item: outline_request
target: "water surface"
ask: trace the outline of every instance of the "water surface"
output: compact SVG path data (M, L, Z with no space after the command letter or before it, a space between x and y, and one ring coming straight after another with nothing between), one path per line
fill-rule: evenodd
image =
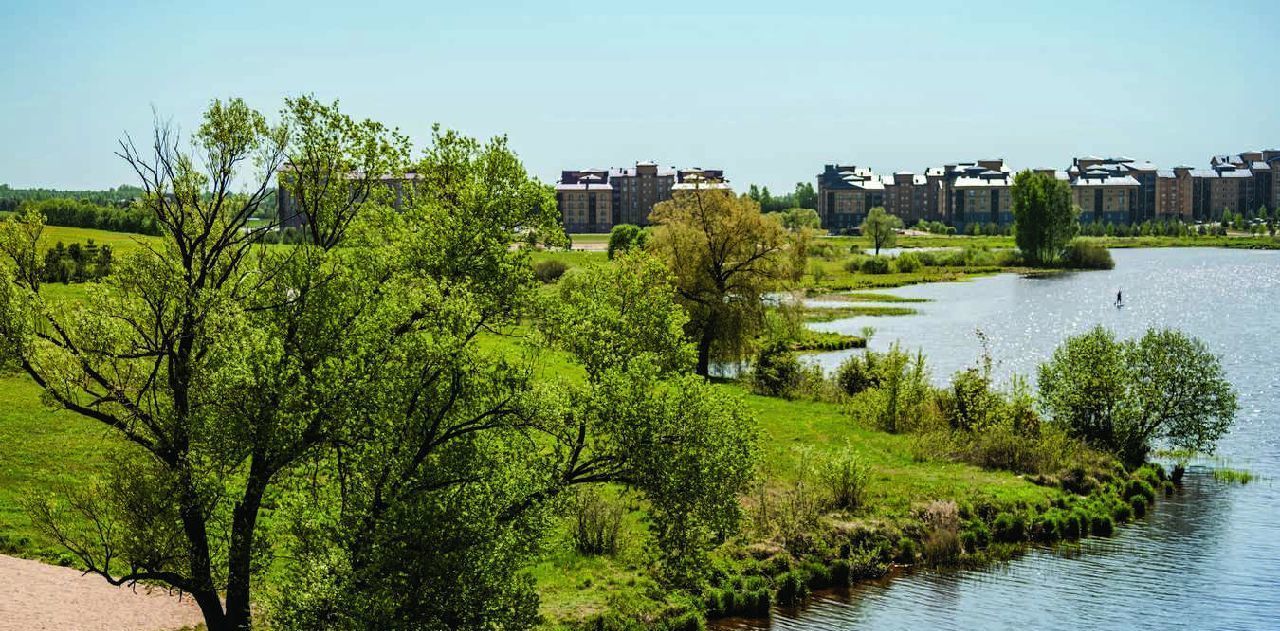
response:
M1178 496L1158 502L1148 517L1120 529L1115 537L1031 552L1008 563L978 571L917 572L817 597L801 610L778 610L770 621L733 621L731 627L753 629L1280 629L1280 491L1273 481L1280 476L1280 252L1188 248L1113 250L1116 270L1031 279L1008 274L965 282L909 286L889 293L932 300L912 305L920 314L900 317L861 317L813 325L816 329L858 334L865 325L877 329L869 346L882 351L895 341L910 349L923 348L937 383L975 362L983 348L974 330L985 332L1000 380L1014 373L1031 374L1063 338L1102 323L1124 336L1140 335L1148 326L1176 327L1201 338L1218 355L1240 395L1240 412L1233 430L1221 443L1218 454L1266 479L1243 486L1216 482L1205 468L1194 468ZM854 350L814 355L814 360L831 370ZM1125 308L1113 306L1117 290L1124 292Z

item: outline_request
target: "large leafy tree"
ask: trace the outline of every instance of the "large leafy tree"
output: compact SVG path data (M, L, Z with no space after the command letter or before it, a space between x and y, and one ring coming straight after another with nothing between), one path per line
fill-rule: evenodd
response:
M898 217L888 213L883 207L875 207L870 209L861 226L862 234L870 238L876 257L882 248L893 247L896 241L896 231L904 226Z
M1014 233L1016 244L1028 262L1034 264L1045 264L1057 261L1068 243L1075 237L1079 229L1078 211L1073 202L1069 184L1049 173L1022 171L1015 176L1011 191L1014 220Z
M1109 331L1099 326L1087 333L1067 339L1039 369L1040 400L1055 420L1077 437L1116 454L1130 464L1141 464L1157 440L1178 449L1211 453L1217 441L1229 429L1237 408L1236 394L1225 377L1218 359L1198 340L1173 330L1150 330L1139 340L1119 340Z
M582 385L532 383L530 364L490 350L481 337L503 333L529 314L537 292L530 264L532 243L563 240L552 193L527 174L502 137L485 143L437 129L421 160L409 164L407 140L374 122L352 120L332 106L306 98L288 101L279 128L238 100L212 104L190 150L163 124L146 152L126 140L122 153L146 187L146 205L164 231L161 242L125 259L74 308L46 296L40 283L39 217L5 221L0 236L0 360L31 375L53 404L102 423L117 438L102 481L33 502L34 519L90 569L116 585L155 580L192 594L211 630L250 628L262 590L262 571L272 565L285 584L259 610L286 628L526 628L537 619L537 601L530 579L520 572L547 527L558 497L577 484L622 483L644 492L655 505L661 539L675 569L735 523L736 494L753 461L752 421L737 402L666 375L656 357L687 355L669 317L640 318L639 349ZM304 244L292 247L262 246L263 229L248 224L278 174L306 217ZM590 313L627 303L634 292L585 291L572 297ZM597 362L579 345L566 345L585 366ZM247 193L231 187L253 176Z
M748 356L753 340L763 324L765 294L779 287L789 272L785 252L789 239L787 232L776 220L761 213L759 204L749 198L718 189L696 189L676 192L672 199L656 205L649 219L655 224L649 246L673 273L679 301L690 315L686 331L697 347L696 373L706 376L712 359L733 361Z
M573 453L571 459L596 479L622 483L642 492L649 501L656 540L663 559L663 576L676 586L694 587L709 568L703 553L735 531L741 514L738 499L753 477L759 456L756 422L741 401L687 371L695 352L682 333L687 316L679 305L670 273L661 262L641 252L624 255L613 267L595 267L565 279L558 300L550 306L542 329L555 344L575 357L587 371L586 383L563 385L567 403L560 431L567 435L607 437Z

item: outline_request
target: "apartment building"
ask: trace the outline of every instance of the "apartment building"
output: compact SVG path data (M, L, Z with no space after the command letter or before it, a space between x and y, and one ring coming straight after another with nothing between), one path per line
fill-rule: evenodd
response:
M912 172L901 171L895 173L885 183L885 207L888 212L900 218L908 225L914 224L921 220L931 220L934 213L930 210L929 204L930 198L929 194L928 179L926 175L918 175ZM932 199L937 200L936 191Z
M818 213L824 228L835 232L860 226L871 208L885 206L886 187L884 178L873 173L869 168L850 165L827 164L818 176Z
M1002 158L945 164L941 170L940 182L941 188L940 194L942 207L939 211L943 221L959 228L972 224L995 223L1001 225L1012 224L1011 190L1013 174Z
M1139 181L1131 175L1115 170L1093 169L1074 174L1068 173L1074 203L1080 210L1080 220L1086 222L1122 224L1132 223L1137 215L1135 208L1141 189ZM1152 206L1154 210L1154 182L1152 188Z
M1192 181L1189 175L1193 168L1188 166L1180 166L1170 170L1158 170L1156 185L1156 218L1162 220L1175 219L1187 222L1194 221L1192 187Z
M654 162L637 162L634 167L599 169L565 170L556 186L557 201L566 232L609 232L615 224L649 225L648 216L655 205L671 198L673 191L700 187L728 189L723 170L711 169L663 167Z
M288 168L281 168L277 173L277 193L276 197L278 222L281 228L300 228L308 224L307 216L300 208L293 189L288 183L292 171ZM406 187L410 187L418 178L417 174L412 172L401 175L387 175L379 177L376 183L369 186L367 191L364 186L353 186L350 195L354 198L358 197L361 203L381 187L390 191L390 200L392 207L398 210L404 202ZM357 180L364 176L353 173L346 176L348 180Z

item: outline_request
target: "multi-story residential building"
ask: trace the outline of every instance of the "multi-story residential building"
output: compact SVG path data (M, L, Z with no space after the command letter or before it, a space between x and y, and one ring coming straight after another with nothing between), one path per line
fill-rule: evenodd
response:
M299 208L299 203L288 183L291 170L287 168L281 168L277 173L277 216L280 228L300 228L308 224L307 215ZM392 207L399 210L404 201L406 185L410 185L418 179L417 174L411 172L400 175L385 175L378 178L376 183L371 183L366 187L363 182L353 186L350 195L360 203L372 195L379 186L390 191L390 200ZM364 177L360 174L352 173L346 176L349 181L356 182Z
M1190 222L1194 220L1192 201L1192 182L1189 176L1192 167L1181 166L1171 170L1161 170L1157 171L1156 196L1156 218L1164 220L1177 219L1186 222Z
M1162 170L1152 163L1125 157L1075 157L1067 171L1039 170L1071 184L1074 203L1081 209L1081 220L1131 224L1152 220L1218 221L1226 210L1251 214L1261 207L1280 210L1280 149L1213 156L1208 169L1181 166ZM927 169L922 176L909 172L897 172L891 177L879 177L868 168L828 164L818 177L819 213L825 227L838 230L859 225L869 209L879 204L908 223L922 219L939 220L961 229L973 223L1008 225L1013 222L1011 198L1012 172L1002 159L955 163Z
M693 168L680 170L670 167L662 167L653 162L637 162L634 167L622 168L570 170L562 171L561 178L556 187L558 204L561 211L563 225L567 232L609 232L614 225L623 224L648 225L649 214L657 203L670 199L673 190L697 187L729 188L722 170Z
M1007 170L999 170L986 169L970 175L961 175L951 182L952 211L951 222L958 227L970 224L995 224L1003 226L1013 224L1011 187L1013 177Z
M926 175L917 175L911 172L902 171L894 173L891 179L885 180L885 207L888 212L898 217L909 226L921 220L932 218L928 203L929 202L928 179Z
M614 183L609 181L607 170L584 170L567 173L556 187L558 206L565 231L571 233L609 232L614 224L615 211L614 198Z
M1220 173L1231 172L1230 178L1242 178L1246 176L1237 172L1248 171L1251 182L1237 185L1237 194L1245 195L1233 209L1250 214L1263 207L1270 209L1280 208L1280 194L1276 190L1277 180L1275 174L1280 172L1280 150L1268 150L1264 151L1251 151L1233 155L1219 155L1211 158L1211 167Z
M941 170L940 213L944 221L958 228L971 224L982 224L993 223L1004 225L1012 224L1012 210L1010 190L1012 183L1012 173L1002 158L944 165Z
M818 176L818 213L823 226L829 230L838 231L860 226L871 208L885 206L885 180L867 168L845 165L828 164Z
M1132 176L1115 170L1091 169L1072 175L1068 171L1074 203L1080 210L1080 221L1106 222L1117 224L1131 223L1135 214L1133 207L1141 187L1139 181Z

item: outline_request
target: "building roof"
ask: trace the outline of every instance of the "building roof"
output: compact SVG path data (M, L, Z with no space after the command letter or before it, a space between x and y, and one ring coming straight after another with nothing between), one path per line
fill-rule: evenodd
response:
M607 183L597 183L593 182L589 184L585 183L577 184L556 184L556 191L581 191L585 190L596 191L611 191L613 187Z
M987 178L981 177L961 176L954 181L953 188L1005 188L1011 186L1011 179L1007 177L991 177Z
M1139 186L1138 180L1128 175L1118 175L1108 172L1100 172L1090 171L1083 176L1078 177L1071 179L1071 185L1076 186Z

